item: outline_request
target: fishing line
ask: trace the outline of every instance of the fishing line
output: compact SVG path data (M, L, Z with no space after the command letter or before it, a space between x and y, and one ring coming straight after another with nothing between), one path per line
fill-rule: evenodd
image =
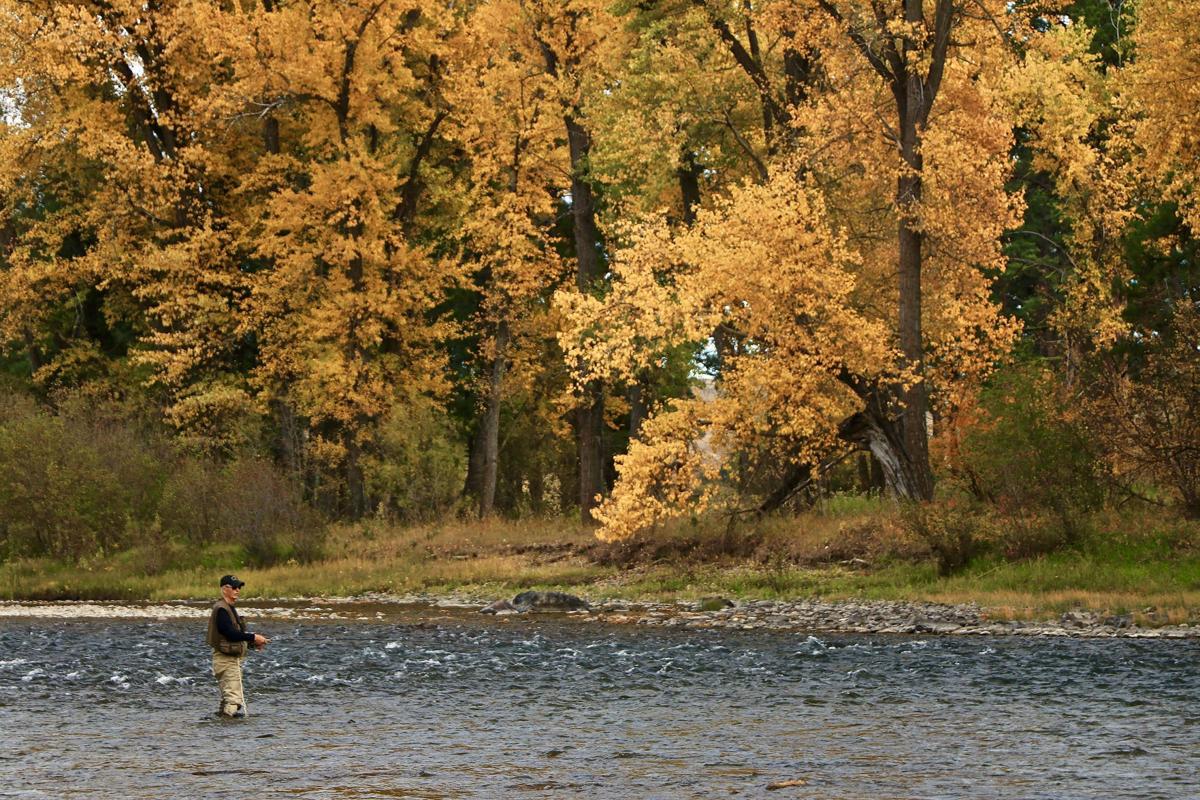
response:
M322 642L326 641L335 642L350 642L367 644L378 643L382 642L387 643L394 640L377 638L365 639L363 637L345 636L296 636L275 635L268 637L271 643L280 642L287 642L291 643L300 642Z

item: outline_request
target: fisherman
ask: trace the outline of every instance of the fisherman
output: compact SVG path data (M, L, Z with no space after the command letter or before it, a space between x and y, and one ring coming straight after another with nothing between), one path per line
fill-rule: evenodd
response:
M234 608L245 583L232 575L225 575L220 580L221 599L214 604L208 626L207 641L213 650L213 672L220 690L220 708L217 715L223 718L244 718L246 714L242 677L242 662L250 643L260 650L270 640L263 635L246 631L245 624Z

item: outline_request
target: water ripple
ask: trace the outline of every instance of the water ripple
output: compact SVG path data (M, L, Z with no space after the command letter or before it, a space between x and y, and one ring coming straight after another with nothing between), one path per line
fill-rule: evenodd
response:
M1031 798L1194 798L1200 795L1197 756L1200 751L1200 641L913 638L670 630L511 618L484 620L462 613L382 619L346 608L342 615L368 616L360 622L283 619L263 623L273 644L245 662L250 719L232 727L208 716L217 703L201 620L136 619L79 621L0 619L0 748L0 796L163 798L209 796L214 777L252 783L257 797L664 797L760 796L771 782L802 780L810 797ZM234 774L198 755L229 735L236 737Z

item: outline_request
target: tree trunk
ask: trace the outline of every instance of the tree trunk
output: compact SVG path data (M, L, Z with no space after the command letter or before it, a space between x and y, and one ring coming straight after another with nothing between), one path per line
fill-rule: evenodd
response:
M680 188L683 210L683 222L685 226L691 226L695 221L701 201L699 180L704 168L697 162L695 152L689 148L684 151L682 160L677 172Z
M471 437L467 473L462 492L462 498L478 499L482 492L482 478L484 470L485 452L485 435L483 418L482 414L478 420L475 430Z
M509 327L506 321L501 321L497 326L487 402L481 425L482 470L478 500L478 512L481 520L493 513L497 487L500 411L506 352L509 336Z
M527 482L531 511L538 516L545 512L545 479L543 466L535 459L531 468L527 475Z
M863 452L857 456L856 463L859 491L864 494L870 493L873 487L871 483L871 458L868 452Z
M594 381L587 384L581 404L576 410L576 423L579 465L579 501L582 523L594 525L593 509L599 504L598 497L604 492L603 473L603 452L601 434L603 414L603 395L601 383Z
M903 496L921 500L931 500L933 491L932 471L929 463L926 418L928 407L927 389L923 377L923 341L921 321L921 281L923 236L918 227L917 215L922 197L922 160L920 132L933 98L927 96L925 82L912 64L902 76L896 76L901 157L907 169L898 178L896 200L899 219L898 225L899 341L906 365L919 379L910 388L898 392L903 404L898 443L904 454L903 482L891 485L904 487ZM906 20L913 24L925 24L921 0L906 0ZM891 464L876 453L886 473L898 466L894 457Z
M577 287L582 292L592 292L601 278L599 251L599 234L595 219L594 199L591 185L586 178L587 160L590 149L590 135L571 115L565 117L572 171L571 199L577 267ZM602 385L597 381L591 381L585 387L575 414L578 451L580 513L584 525L595 522L592 512L598 503L596 498L604 492L602 438Z
M263 127L263 136L264 146L267 152L276 155L280 153L280 127L277 119L273 116L269 116L264 120Z
M806 464L794 464L790 466L784 478L776 489L761 502L756 510L761 515L776 511L794 494L801 485L813 478L813 472L812 465Z
M839 438L870 451L882 469L887 488L892 495L906 499L923 500L931 498L920 493L922 485L927 486L928 464L915 463L906 447L899 420L892 420L868 408L849 417L839 425Z
M921 133L927 122L941 83L958 8L954 0L934 0L932 28L925 19L926 0L903 0L904 33L892 29L893 13L877 6L875 19L844 15L833 0L817 0L819 6L845 28L861 55L891 88L897 114L897 142L903 163L896 190L898 220L898 336L904 364L916 380L908 390L900 386L855 390L867 403L867 409L844 422L842 436L872 450L883 468L890 488L902 496L919 500L932 499L933 479L929 462L927 429L928 391L923 379L923 340L921 326L921 280L923 239L917 218L922 195ZM890 413L891 399L903 405L897 416Z
M933 480L929 462L926 417L928 409L927 389L923 377L923 345L921 325L921 260L922 235L912 227L915 223L908 209L921 197L920 177L904 176L899 179L898 202L901 212L899 227L899 337L905 364L920 378L905 391L899 386L896 391L904 406L899 422L899 440L911 469L911 494L905 491L904 496L926 501L932 498ZM888 464L880 457L886 473ZM913 156L919 162L920 154Z
M630 406L629 419L629 438L631 442L639 438L641 428L647 416L647 407L644 397L644 390L645 378L640 373L628 390L627 397Z
M30 371L31 377L37 373L41 368L43 364L42 354L31 329L25 327L22 332L28 358L30 365Z

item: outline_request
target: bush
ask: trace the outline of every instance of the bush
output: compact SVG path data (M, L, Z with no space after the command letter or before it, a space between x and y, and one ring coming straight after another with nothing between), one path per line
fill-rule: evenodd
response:
M0 531L6 556L47 556L75 561L94 554L112 552L130 544L136 534L153 521L165 470L155 450L147 445L139 431L99 413L92 419L56 415L40 408L29 398L10 396L1 400L6 410L0 418Z
M974 502L953 499L928 503L904 503L901 508L901 521L905 530L927 546L937 562L939 575L946 576L965 568L973 558L984 553L997 538L997 529L984 508Z
M253 565L263 566L289 559L305 562L319 559L323 536L323 528L316 514L303 503L299 489L289 481L269 462L248 458L224 466L209 462L186 460L169 480L165 489L160 514L163 530L166 535L196 544L233 543L240 545Z
M228 527L222 519L223 497L227 481L218 464L192 459L184 459L166 480L159 516L163 532L172 538L196 545L202 545L217 541L230 541Z
M1065 399L1053 376L1037 365L1021 365L998 372L982 394L970 425L957 432L956 452L950 463L952 488L961 487L982 502L990 504L1007 530L1010 555L1031 555L1078 541L1086 525L1087 516L1102 505L1104 498L1103 464L1076 408Z
M1145 481L1159 487L1170 487L1186 516L1200 520L1200 389L1200 312L1189 302L1179 307L1168 330L1151 332L1142 337L1142 362L1139 369L1126 361L1102 366L1093 387L1089 410L1092 424L1122 482L1130 485Z
M368 493L381 516L408 522L427 520L443 514L459 500L466 475L466 458L459 433L445 412L428 401L420 401L395 407L379 427L376 452L363 461L363 471Z
M176 542L195 546L220 541L238 545L253 563L265 565L284 559L311 560L319 557L323 526L302 500L300 492L269 463L252 459L224 465L176 457L163 436L121 406L102 400L67 402L55 414L23 395L0 396L0 558L46 557L75 562L137 547L147 553L147 571L165 568L178 556Z

